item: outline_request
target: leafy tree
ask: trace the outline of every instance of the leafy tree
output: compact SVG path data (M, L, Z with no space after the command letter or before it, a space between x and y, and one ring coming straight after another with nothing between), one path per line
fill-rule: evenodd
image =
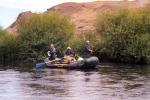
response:
M145 63L149 61L150 61L150 27L150 9L148 8L131 9L125 8L123 8L119 10L114 12L115 11L102 12L104 13L98 14L96 22L96 29L98 33L99 33L105 38L106 42L106 52L113 61L121 62L140 63Z
M71 22L69 17L56 12L51 12L53 13L48 14L50 13L37 14L33 14L26 20L21 20L18 23L20 27L19 28L20 38L22 42L22 52L28 55L27 57L30 58L36 58L40 59L45 56L46 53L48 49L48 46L52 43L54 44L57 49L58 53L61 54L63 52L67 45L66 45L69 40L73 35L74 31L74 26Z
M15 64L15 63L17 60L17 54L19 50L19 45L15 36L12 35L14 34L9 34L5 31L1 29L0 30L0 63L6 65L11 64Z

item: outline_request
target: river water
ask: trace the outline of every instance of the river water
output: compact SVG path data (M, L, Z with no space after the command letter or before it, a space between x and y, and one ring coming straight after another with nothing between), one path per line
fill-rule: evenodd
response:
M0 67L0 100L150 100L150 65L148 66L132 65L110 64L105 64L98 65L96 69L92 70L75 70L53 69L44 69L36 70L33 68L29 68L26 66L23 68L6 68Z

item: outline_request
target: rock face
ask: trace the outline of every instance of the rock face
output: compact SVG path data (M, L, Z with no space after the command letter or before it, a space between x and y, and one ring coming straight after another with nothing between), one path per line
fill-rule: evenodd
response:
M120 7L126 4L129 6L134 7L140 7L141 4L137 4L139 3L136 1L129 2L125 1L97 1L95 2L79 3L70 2L64 3L54 6L46 11L48 13L50 13L56 11L66 15L69 15L71 19L71 21L75 24L76 28L76 34L87 33L93 33L95 31L94 26L95 21L97 13L105 10L116 10ZM29 10L28 12L24 12L20 14L19 15L16 21L9 27L6 30L12 33L17 33L18 27L17 22L20 20L24 20L29 16L32 14Z
M94 32L94 21L96 17L97 12L100 11L108 9L115 9L119 6L121 5L115 4L111 4L107 3L107 4L103 2L98 2L82 3L76 3L70 2L68 3L64 3L53 7L49 9L47 9L47 12L57 11L62 13L63 14L68 15L70 16L73 23L75 24L76 28L76 34L85 33L90 33Z
M22 20L26 20L32 13L31 11L25 11L27 12L23 12L19 14L16 21L9 26L6 30L10 33L17 33L18 29L18 22Z

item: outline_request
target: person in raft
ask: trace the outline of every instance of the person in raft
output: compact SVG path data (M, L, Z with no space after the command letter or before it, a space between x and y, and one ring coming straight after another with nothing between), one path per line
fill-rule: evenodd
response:
M65 56L68 56L73 57L74 54L72 48L71 47L67 47L65 54Z
M71 47L67 47L64 58L64 62L66 63L70 63L74 61L75 61L74 56L73 58L74 54L74 53Z
M90 57L92 55L93 51L90 45L90 41L88 39L83 46L83 51L84 57Z
M53 44L51 44L49 49L48 50L47 55L48 53L49 60L55 60L55 59L57 55L56 54L56 50Z

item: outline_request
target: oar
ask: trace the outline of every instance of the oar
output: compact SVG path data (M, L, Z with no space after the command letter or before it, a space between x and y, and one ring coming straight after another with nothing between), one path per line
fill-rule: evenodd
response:
M56 61L57 61L57 59L55 60L48 61L46 62L38 63L36 64L36 68L41 68L45 66L47 64L45 63L50 63Z
M45 62L41 62L43 63L38 63L36 64L36 68L42 68L45 64Z

